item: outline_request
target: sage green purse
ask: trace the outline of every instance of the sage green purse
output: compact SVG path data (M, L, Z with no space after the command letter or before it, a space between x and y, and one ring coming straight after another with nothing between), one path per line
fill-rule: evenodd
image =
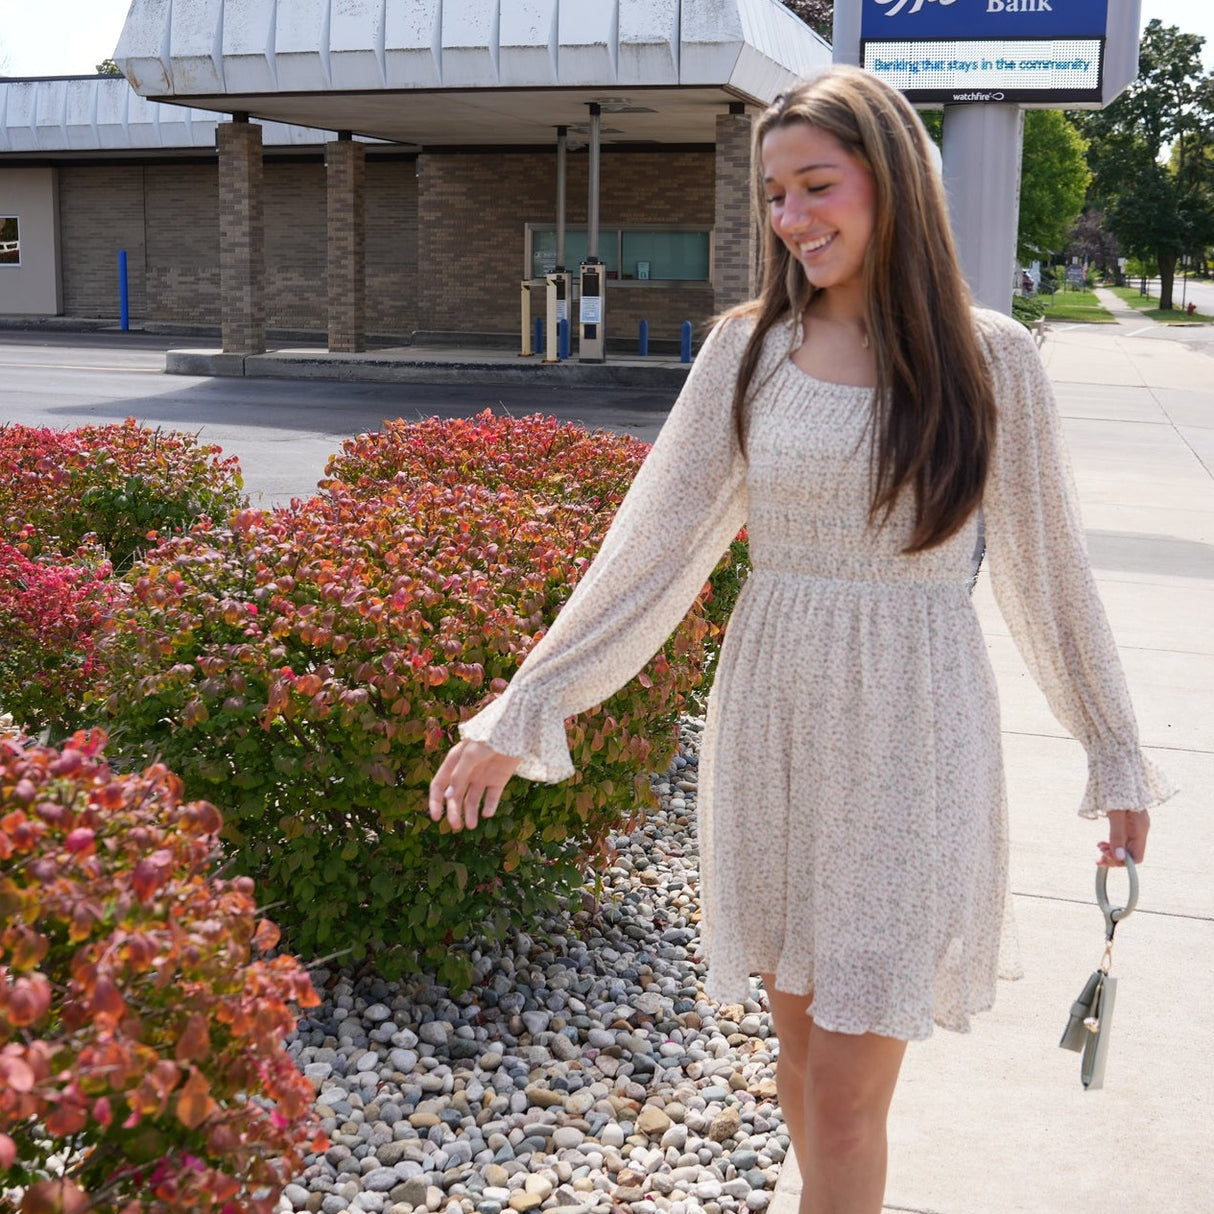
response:
M1081 1080L1085 1091L1103 1088L1117 980L1110 975L1114 934L1118 923L1130 915L1137 903L1139 888L1136 868L1132 859L1127 855L1125 865L1129 880L1129 894L1125 907L1113 908L1108 900L1107 887L1109 868L1097 868L1096 886L1097 902L1104 916L1106 927L1105 951L1100 964L1087 981L1079 996L1072 1005L1068 1021L1060 1042L1060 1047L1081 1053Z

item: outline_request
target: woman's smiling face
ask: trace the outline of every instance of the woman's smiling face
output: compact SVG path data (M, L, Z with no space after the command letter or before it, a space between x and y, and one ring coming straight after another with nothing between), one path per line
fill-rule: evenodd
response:
M813 287L820 290L834 288L857 289L862 286L864 264L875 227L875 184L870 170L829 133L803 122L795 122L772 129L763 139L761 150L765 193L773 232L785 244Z

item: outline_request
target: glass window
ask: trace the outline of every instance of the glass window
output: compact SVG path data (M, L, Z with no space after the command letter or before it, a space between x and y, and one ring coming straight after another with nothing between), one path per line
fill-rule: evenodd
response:
M710 231L639 227L631 229L600 229L599 256L607 268L607 276L612 279L707 282L710 278ZM527 225L530 238L530 273L533 278L541 277L556 267L556 237L554 228ZM566 269L572 272L585 260L587 249L586 228L566 228Z
M556 268L556 233L554 228L537 229L532 230L532 276L538 278ZM586 229L567 228L565 236L565 268L573 272L587 257L588 236ZM600 229L599 244L599 257L606 265L609 272L618 271L619 259L619 231L615 229Z
M622 233L622 252L623 276L639 279L691 280L704 281L709 278L709 234L704 231L675 231L627 230Z
M19 225L18 217L12 216L0 216L0 265L20 265L20 256Z

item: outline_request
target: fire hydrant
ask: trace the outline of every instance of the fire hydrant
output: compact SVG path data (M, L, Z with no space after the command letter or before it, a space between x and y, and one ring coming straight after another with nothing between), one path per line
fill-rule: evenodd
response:
M1192 316L1196 313L1196 304L1193 302L1189 302L1186 307L1186 311L1187 315Z

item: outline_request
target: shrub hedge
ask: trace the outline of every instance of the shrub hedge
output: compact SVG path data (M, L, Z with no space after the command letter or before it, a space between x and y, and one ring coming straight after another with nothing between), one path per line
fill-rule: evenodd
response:
M475 932L496 936L580 883L587 856L603 846L609 831L651 798L647 773L663 768L674 749L679 709L701 675L708 624L696 609L644 673L599 709L575 719L570 730L578 776L556 787L518 782L496 816L476 832L453 834L425 814L427 782L461 721L502 687L565 601L600 540L611 513L463 483L394 485L378 498L360 498L333 481L324 496L272 512L240 511L227 529L206 525L161 546L131 572L130 596L116 608L105 640L110 679L102 709L125 753L158 756L183 776L189 796L206 795L225 806L225 834L238 870L255 876L266 897L286 904L278 917L293 947L307 953L350 946L356 959L372 949L385 974L424 963L457 988L470 979L469 962L451 946Z
M223 519L245 503L238 460L221 458L221 448L199 443L196 435L148 429L129 417L124 423L59 430L10 424L0 425L0 529L30 557L44 552L71 557L89 535L95 536L118 571L125 571L137 553L160 535L185 531L200 515Z
M517 418L496 415L487 410L470 419L425 419L415 422L387 421L380 430L343 441L341 452L331 458L319 487L340 483L351 495L374 499L388 487L431 482L450 485L475 484L496 490L501 486L557 504L579 503L604 513L609 523L648 452L648 443L600 430L593 431L538 414ZM712 661L749 568L748 546L743 532L723 557L709 581L700 608L709 626L708 651L710 663L696 697L702 702L711 685Z
M180 1211L271 1214L282 1186L301 1171L304 1152L326 1147L312 1108L312 1090L282 1046L295 1024L291 1003L310 1008L320 1003L304 970L290 956L254 959L277 942L277 928L256 914L250 879L220 880L211 875L221 817L209 803L182 804L182 782L158 764L137 775L116 776L103 759L104 735L78 733L59 751L0 737L0 1181L0 1200L20 1201L23 1214L90 1209L103 1214L176 1214Z
M103 615L117 591L109 562L82 552L76 561L32 559L16 547L0 538L0 707L32 734L47 728L59 736L68 733L78 721L85 693L91 686L95 671L95 638Z

